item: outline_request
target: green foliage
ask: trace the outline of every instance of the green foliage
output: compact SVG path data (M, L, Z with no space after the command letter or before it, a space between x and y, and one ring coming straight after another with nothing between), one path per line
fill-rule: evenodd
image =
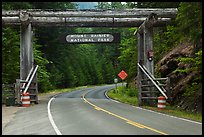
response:
M19 77L20 73L20 48L19 50L20 44L20 40L19 31L17 31L13 28L7 27L8 28L3 28L2 33L2 83L7 84L5 83L10 84L15 83L16 79Z
M97 8L100 9L110 9L111 7L111 5L107 2L98 2Z
M123 9L127 7L120 2L98 2L97 8L100 9Z
M199 41L202 36L202 2L181 2L181 3L178 9L179 9L179 11L176 20L178 23L179 29L178 27L179 32L183 34L184 36L192 38L190 39L195 43Z
M188 97L194 97L195 95L195 93L199 91L201 86L202 86L201 83L196 82L192 82L192 84L188 85L188 87L186 89L185 94L184 92L183 96Z
M135 30L134 28L130 28L130 29L123 30L122 37L123 38L120 45L121 54L118 58L118 59L121 63L122 64L121 66L128 74L128 75L127 79L130 80L132 80L130 79L136 76L136 72L137 68L136 66L137 58L137 41L134 35L133 35Z
M180 2L137 2L136 6L139 8L174 8L178 7L178 6Z
M178 8L178 14L176 18L172 23L162 30L163 29L157 29L154 34L154 43L155 59L155 63L171 49L177 45L181 42L187 40L185 39L189 39L195 44L196 44L201 40L202 36L202 4L198 2L181 2ZM198 55L195 60L191 57L183 57L178 59L178 61L181 61L187 63L192 63L194 67L187 69L189 70L177 70L175 71L185 73L188 71L198 70L197 68L199 65L199 70L201 67L201 61L202 51L199 52ZM194 65L198 64L197 65L197 66Z
M8 10L23 9L27 9L32 8L32 5L28 2L2 2L2 9Z
M31 4L33 8L38 9L54 9L61 10L59 9L63 10L70 9L74 9L76 8L74 4L75 3L67 2L30 2L30 4Z
M202 49L200 49L197 53L196 52L194 57L181 57L176 60L184 63L191 64L191 67L183 69L177 69L173 72L189 73L187 72L193 71L202 72Z
M107 95L111 98L112 98L121 102L133 105L137 105L136 106L138 105L137 95L137 91L138 93L137 89L133 88L129 88L121 86L118 86L117 89L113 89L109 91Z
M47 90L52 89L52 86L49 79L50 79L50 74L51 73L47 72L46 65L50 62L47 59L43 58L43 54L40 50L40 49L42 46L43 45L36 44L36 41L38 40L34 39L33 44L34 60L35 64L39 65L37 76L38 80L38 87L40 92L45 92Z
M156 64L165 54L166 54L173 48L178 45L178 43L182 40L182 36L179 32L178 34L177 26L176 28L174 20L171 25L167 25L166 27L160 28L156 28L154 31L154 40L153 38L154 46L154 54L155 52L154 60Z
M182 57L178 58L178 61L188 64L192 65L191 66L187 68L181 69L177 69L173 72L175 73L177 72L182 73L186 73L194 71L199 72L197 73L201 75L199 75L195 78L193 79L192 83L187 86L186 90L183 95L183 96L187 97L191 97L196 94L195 93L199 91L199 90L202 86L201 82L202 80L202 74L201 76L202 72L202 49L200 49L196 54L195 52L195 57Z
M124 9L125 8L122 4L121 2L111 2L111 9Z
M19 31L17 31L13 28L5 27L2 32L2 69L3 67L2 74L2 83L14 83L17 78L19 78L20 66L20 38ZM51 78L52 78L50 73L47 69L46 67L51 64L51 60L49 63L49 58L44 57L46 56L46 55L43 50L45 47L44 43L38 42L40 41L38 38L34 40L33 49L34 47L34 58L35 64L39 64L38 75L38 80L39 92L43 92L52 88L53 87L51 83L50 84ZM9 10L35 8L40 8L40 5L41 6L46 9L52 8L61 9L74 8L73 4L69 2L64 3L62 2L43 2L39 3L35 2L3 2L2 5L2 9ZM39 31L34 30L36 36L39 36ZM56 34L58 33L55 33L51 39L55 40L56 38ZM49 33L50 31L49 29L45 35L49 34L53 34L54 33ZM61 75L57 73L56 75L61 78ZM59 72L56 69L55 72ZM43 39L43 37L40 38Z
M126 88L126 94L130 97L138 97L138 90L133 88Z

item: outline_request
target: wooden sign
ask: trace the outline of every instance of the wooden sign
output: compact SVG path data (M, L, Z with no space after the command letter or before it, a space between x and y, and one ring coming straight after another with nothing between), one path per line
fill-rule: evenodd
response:
M84 44L91 43L89 44L94 43L119 43L120 41L120 34L118 33L112 33L114 34L108 33L102 33L104 34L98 33L80 33L76 34L69 34L65 36L65 39L66 43L75 44Z

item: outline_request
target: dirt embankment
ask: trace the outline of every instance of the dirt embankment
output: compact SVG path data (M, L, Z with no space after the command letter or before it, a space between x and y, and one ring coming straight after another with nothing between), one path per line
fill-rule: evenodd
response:
M186 110L194 111L198 112L202 112L202 89L198 89L198 91L192 96L188 97L184 96L184 92L185 93L188 86L192 84L192 82L196 77L200 75L199 73L195 71L185 73L173 72L177 69L184 69L192 67L191 64L182 62L177 60L180 57L193 57L198 47L196 47L191 43L187 41L180 44L171 51L160 60L156 65L156 67L155 72L159 72L161 77L169 77L171 82L171 87L172 97L173 101L169 103L171 103ZM202 40L200 44L201 46L202 44Z
M177 46L174 48L167 54L156 64L155 65L155 73L161 75L157 77L163 77L161 78L169 77L170 79L170 85L172 100L171 102L167 102L173 105L192 112L197 112L201 113L202 111L202 87L196 90L194 94L189 97L183 96L186 91L186 90L192 83L195 78L201 75L201 74L195 71L194 71L186 73L173 72L177 69L186 69L192 67L191 64L178 61L178 58L183 57L193 57L195 52L197 52L198 49L202 47L202 39L199 44L196 46L191 43L188 41L181 43ZM137 77L134 78L127 84L131 87L137 88Z

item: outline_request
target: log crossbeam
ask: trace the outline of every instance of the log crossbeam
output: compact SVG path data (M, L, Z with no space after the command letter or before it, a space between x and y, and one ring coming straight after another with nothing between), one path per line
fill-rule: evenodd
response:
M140 34L144 32L143 30L146 28L144 27L149 28L156 26L155 25L158 21L158 16L155 14L150 14L147 18L139 27L134 33L134 35L137 35L137 33L141 33Z
M55 10L41 10L37 9L19 10L12 10L8 11L2 10L2 24L5 25L19 25L22 23L31 23L33 27L34 26L62 26L83 27L138 27L145 21L148 16L149 15L153 13L157 15L158 19L156 23L154 23L154 27L165 25L172 19L170 18L174 18L177 12L177 9L172 8L168 8L166 9L137 9L115 10L67 10L63 11Z
M89 17L91 18L85 17L71 17L67 18L61 17L30 17L30 18L26 20L29 22L31 22L32 26L71 26L75 27L80 26L79 23L82 25L89 27L90 26L95 27L110 26L114 26L119 27L117 26L132 27L137 27L141 25L145 20L147 18L101 18ZM19 17L15 16L16 17L2 17L2 24L5 25L20 25L22 22ZM172 19L168 18L159 18L157 22L154 25L154 27L156 27L165 25Z
M8 11L2 10L2 16L20 16L18 15L22 12L27 12L30 16L41 17L146 17L152 13L154 13L158 15L160 17L170 18L174 18L176 16L177 12L177 8L167 8L163 9L151 8L138 8L136 9L132 9L114 10L99 10L94 9L90 10L80 10L68 9L63 11L61 10L50 10L52 9L47 10L37 9L19 10L12 10Z

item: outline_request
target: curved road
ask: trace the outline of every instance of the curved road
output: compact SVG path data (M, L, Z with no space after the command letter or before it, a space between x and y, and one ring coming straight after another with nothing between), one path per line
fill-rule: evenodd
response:
M106 96L106 92L111 89L116 87L113 85L107 85L105 86L99 86L77 90L71 92L59 94L53 97L46 101L41 103L22 110L17 113L15 118L4 128L3 134L23 134L36 135L34 134L43 135L102 135L191 135L202 135L202 124L197 122L191 121L170 116L140 108L141 107L136 107L115 101L110 99Z

